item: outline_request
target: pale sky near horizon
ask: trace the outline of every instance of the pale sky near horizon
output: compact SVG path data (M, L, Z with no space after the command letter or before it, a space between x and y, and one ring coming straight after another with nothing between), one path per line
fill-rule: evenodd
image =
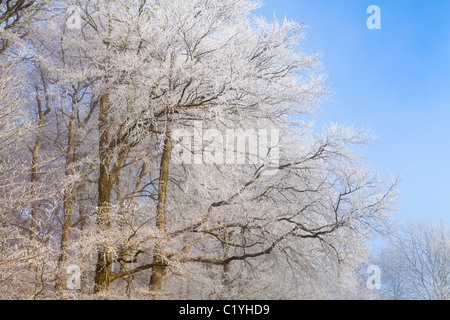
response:
M368 128L379 138L376 143L363 149L369 163L383 174L400 172L404 178L401 187L400 211L393 217L401 222L424 220L437 222L441 219L450 224L450 211L447 202L450 197L450 52L450 0L419 1L415 0L264 0L265 6L256 12L271 20L275 16L280 20L285 17L308 25L307 38L303 46L306 51L325 53L322 59L328 78L327 85L336 93L332 98L334 103L320 106L324 113L320 120ZM366 23L370 15L366 10L372 4L381 8L381 30L368 30Z

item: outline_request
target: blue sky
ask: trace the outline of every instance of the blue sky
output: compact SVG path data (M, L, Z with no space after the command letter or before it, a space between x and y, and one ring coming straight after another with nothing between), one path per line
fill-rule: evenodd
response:
M310 25L304 47L306 51L324 53L323 63L329 77L327 85L336 93L333 98L334 103L321 106L324 113L322 120L368 128L379 137L377 143L366 148L365 152L371 165L384 174L401 172L405 178L400 187L401 197L400 204L401 210L394 216L401 222L412 220L443 220L450 224L450 211L448 204L450 195L450 0L370 0L265 0L265 6L257 12L271 20L275 14L278 19L286 18ZM370 15L365 12L370 5L378 5L381 9L381 30L369 30L365 24Z

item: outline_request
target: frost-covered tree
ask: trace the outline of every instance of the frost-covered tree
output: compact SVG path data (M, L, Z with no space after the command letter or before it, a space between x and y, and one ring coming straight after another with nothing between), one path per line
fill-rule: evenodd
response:
M449 226L442 221L438 224L420 222L414 223L409 223L408 225L393 242L391 246L381 252L379 259L383 274L383 297L390 299L410 299L433 300L446 300L450 299L450 286L449 282L450 278L450 239Z
M67 288L67 268L73 264L81 269L83 298L96 294L111 297L183 298L188 299L354 297L363 293L354 271L367 256L364 239L387 228L395 200L397 179L388 180L366 169L358 147L372 140L367 132L330 124L319 133L311 124L302 121L304 116L313 114L327 97L319 55L305 53L301 47L305 27L292 21L267 21L251 14L260 4L246 0L106 1L58 1L47 18L25 35L33 56L22 64L28 72L28 112L18 118L34 120L36 134L24 140L32 152L32 200L15 213L22 225L32 222L34 252L43 253L30 271L37 276L33 289L23 288L32 297L63 297L74 292ZM255 143L260 147L257 151L250 144Z

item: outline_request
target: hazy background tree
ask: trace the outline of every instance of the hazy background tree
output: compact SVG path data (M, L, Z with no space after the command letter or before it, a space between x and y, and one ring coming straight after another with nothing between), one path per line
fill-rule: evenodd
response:
M446 300L450 299L450 232L448 225L442 221L438 223L417 222L408 224L386 249L382 250L378 258L382 269L383 291L383 297L390 299L409 299L432 300Z

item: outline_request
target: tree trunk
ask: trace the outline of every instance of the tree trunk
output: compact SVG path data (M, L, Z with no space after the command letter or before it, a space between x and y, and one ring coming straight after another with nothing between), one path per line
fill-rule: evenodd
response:
M106 95L101 97L100 106L99 128L100 134L99 146L100 164L100 173L98 183L98 201L97 224L100 233L109 230L111 226L110 208L113 183L110 171L111 153L109 149L109 142L110 138L109 134L108 111L109 113L108 99ZM112 266L112 256L106 244L101 244L98 250L98 255L95 274L95 285L94 292L98 293L109 289Z
M76 200L75 190L72 185L69 185L64 192L64 218L60 248L61 252L58 261L58 277L56 283L56 290L60 293L67 289L66 274L69 251L69 244L71 232L71 220ZM69 124L68 143L66 153L66 177L71 177L74 173L72 167L72 165L75 159L75 133L76 111L76 95L74 92L74 96L72 106L71 118Z
M42 144L42 135L43 127L45 123L45 118L51 111L49 103L49 98L48 96L44 78L41 72L42 83L43 82L45 98L46 102L46 110L44 113L42 107L42 102L40 96L39 89L40 88L36 87L36 97L38 116L39 119L38 124L38 131L34 146L32 150L31 177L30 181L31 183L31 192L33 201L32 205L31 214L30 237L30 249L33 254L36 250L35 242L38 230L38 216L39 206L37 200L38 196L37 191L38 174L39 162L39 152L41 148ZM30 272L36 272L36 265L33 261L30 264Z
M33 254L36 251L36 247L35 243L37 234L38 220L38 214L39 206L36 199L37 197L37 189L36 187L38 179L38 163L39 151L41 147L42 143L40 137L38 137L35 142L34 147L32 151L32 156L31 179L30 178L31 186L31 191L33 202L31 208L31 214L30 237L30 249ZM36 265L33 261L30 264L30 271L35 273L36 269Z
M168 186L170 162L173 147L171 127L166 134L166 138L161 163L158 196L156 226L161 233L161 234L165 234L166 230L166 211L168 192ZM154 291L156 300L160 299L163 278L166 273L166 269L164 255L165 257L163 244L164 240L163 238L155 248L153 259L153 263L159 264L159 266L154 267L150 281L150 288Z

